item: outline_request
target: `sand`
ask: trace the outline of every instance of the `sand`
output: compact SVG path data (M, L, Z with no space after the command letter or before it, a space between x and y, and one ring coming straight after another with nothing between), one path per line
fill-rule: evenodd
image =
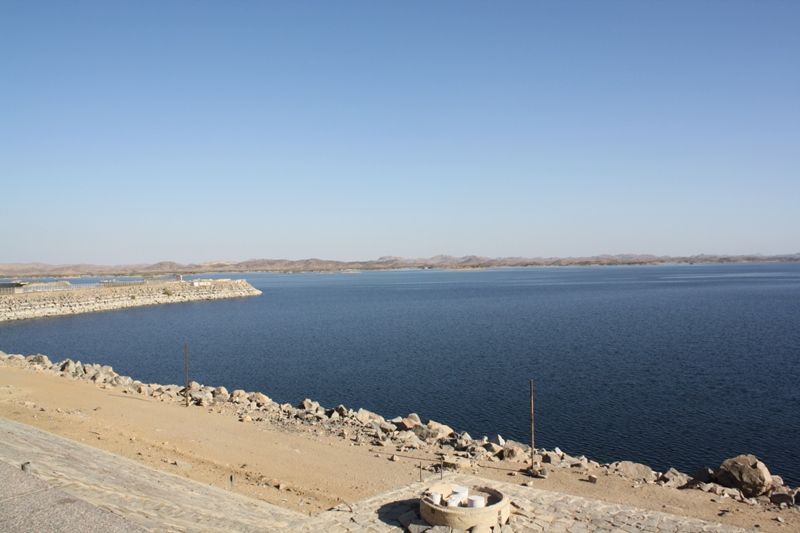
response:
M121 390L17 367L0 364L0 415L169 472L223 488L231 488L231 475L236 480L233 490L244 495L313 515L344 502L351 503L419 479L419 465L428 466L439 460L432 451L404 452L373 446L363 446L311 426L275 426L268 422L244 423L213 408L189 407L138 395L123 394ZM763 531L800 531L800 512L793 509L778 511L750 505L697 490L677 490L606 475L604 469L557 469L546 479L532 479L521 473L522 462L485 462L475 474L512 483L532 482L534 487ZM596 485L584 481L592 473L600 477Z

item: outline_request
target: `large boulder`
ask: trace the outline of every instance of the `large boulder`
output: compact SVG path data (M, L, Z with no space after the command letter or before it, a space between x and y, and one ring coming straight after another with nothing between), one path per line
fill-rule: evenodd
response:
M751 498L759 496L767 492L772 485L772 478L765 464L760 461L753 455L741 455L724 461L714 474L714 481L722 486L739 489L745 497Z

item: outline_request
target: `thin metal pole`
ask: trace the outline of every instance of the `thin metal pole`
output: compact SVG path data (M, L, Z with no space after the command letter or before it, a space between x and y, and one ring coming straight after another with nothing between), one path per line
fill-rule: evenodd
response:
M533 471L534 463L535 448L534 431L534 382L531 378L530 383L530 412L531 434L531 468Z
M185 406L188 407L189 405L189 347L188 342L185 345L185 372L186 376L185 395Z

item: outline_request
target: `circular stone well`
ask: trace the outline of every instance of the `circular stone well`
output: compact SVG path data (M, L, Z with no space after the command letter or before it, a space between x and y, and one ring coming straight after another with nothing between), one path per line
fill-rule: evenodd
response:
M438 525L449 526L456 529L468 530L474 533L488 533L493 526L506 524L510 515L509 500L500 491L487 487L469 487L469 494L486 497L486 506L478 508L462 507L447 507L445 501L459 485L451 483L447 483L433 486L424 492L420 499L420 513L422 518L432 526ZM434 504L431 494L435 492L441 493L442 499L441 504Z

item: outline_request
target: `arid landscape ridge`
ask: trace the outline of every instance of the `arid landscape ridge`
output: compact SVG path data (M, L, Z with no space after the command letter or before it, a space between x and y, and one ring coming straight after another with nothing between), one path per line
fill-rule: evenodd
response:
M337 261L312 258L300 260L272 259L252 259L240 262L215 261L196 264L184 264L168 261L151 264L105 265L83 264L0 263L0 277L60 277L83 276L148 276L168 274L195 274L219 272L297 272L363 270L426 269L431 268L458 269L472 269L506 267L549 266L594 266L647 265L689 263L800 262L800 253L768 256L759 254L745 255L701 255L672 257L643 254L604 255L580 257L525 258L521 257L493 258L474 256L455 257L446 255L439 255L429 258L406 258L387 256L375 260L357 261Z

